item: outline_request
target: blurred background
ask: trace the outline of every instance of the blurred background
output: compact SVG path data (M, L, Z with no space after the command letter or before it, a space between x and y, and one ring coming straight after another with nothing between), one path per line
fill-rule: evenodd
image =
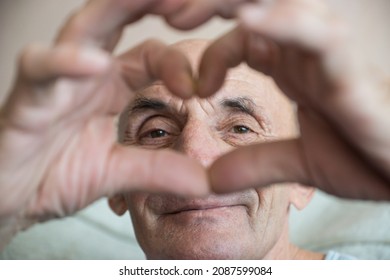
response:
M14 75L17 56L25 45L32 42L44 42L50 44L58 30L72 11L85 2L81 0L69 0L65 1L55 0L0 0L0 105L9 89ZM390 34L388 30L389 22L388 15L390 11L390 1L386 0L324 0L341 16L347 21L352 28L357 43L361 49L361 54L365 56L377 67L390 73ZM170 28L161 20L153 16L147 16L139 22L129 27L116 51L121 52L151 37L158 38L166 42L171 43L186 38L213 38L225 32L234 26L234 22L215 19L205 25L190 32L181 32Z
M128 215L119 219L108 210L106 201L102 200L87 209L72 217L35 226L27 231L19 234L7 248L0 254L0 258L7 259L136 259L144 257L136 242ZM318 193L309 207L300 213L293 211L291 224L293 241L306 248L319 251L332 249L351 254L364 259L390 259L390 208L388 204L379 204L343 201ZM85 2L80 0L0 0L0 105L5 100L14 79L18 54L26 44L33 42L51 43L56 33L72 11ZM326 0L337 13L342 16L352 29L354 35L355 43L359 46L361 55L371 62L374 68L390 73L390 33L388 29L390 22L388 15L390 11L390 0ZM119 53L151 37L170 43L187 38L214 38L226 32L234 26L235 22L216 19L190 32L181 32L168 27L163 21L153 16L147 16L139 22L128 27L116 51Z
M4 100L5 96L8 91L15 73L16 61L18 55L25 45L32 42L41 42L50 44L64 22L74 10L81 6L86 1L78 0L69 0L65 1L55 0L0 0L0 62L0 102ZM224 33L234 26L234 22L225 21L217 18L211 21L206 25L198 28L190 32L183 32L173 29L166 25L164 21L155 16L145 16L142 20L128 27L122 39L115 52L120 53L152 37L157 38L167 43L173 43L179 40L187 38L213 38Z

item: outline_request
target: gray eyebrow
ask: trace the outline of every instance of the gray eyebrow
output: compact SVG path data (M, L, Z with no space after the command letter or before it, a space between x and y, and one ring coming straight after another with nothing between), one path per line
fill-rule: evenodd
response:
M148 109L157 110L163 110L168 108L168 105L164 102L160 100L156 99L152 99L143 97L142 97L135 99L135 100L128 108L129 115L130 114L139 111L143 111Z
M244 113L255 117L255 108L257 107L254 101L247 97L237 97L235 98L227 98L220 101L220 105L223 107ZM128 113L131 114L140 111L144 111L149 109L159 111L168 109L168 105L164 102L158 99L154 99L142 97L136 99L128 108Z
M229 110L243 113L251 116L258 121L262 129L266 132L271 134L271 128L269 118L261 106L258 106L251 98L247 97L237 97L233 98L227 98L220 101L220 105L224 107Z
M220 101L220 105L221 105L226 108L235 110L252 116L255 117L255 108L257 107L253 100L247 97L238 97L234 98L230 98L224 99Z
M138 97L131 103L126 107L124 111L120 114L118 124L118 138L119 142L124 142L124 136L126 131L130 116L133 114L141 113L147 110L154 110L158 111L169 110L169 105L164 102L160 100L156 99L142 97Z

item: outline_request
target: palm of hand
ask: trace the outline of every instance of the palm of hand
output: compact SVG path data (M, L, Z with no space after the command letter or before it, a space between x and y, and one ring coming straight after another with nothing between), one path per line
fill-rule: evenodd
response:
M17 170L17 175L13 172L7 174L7 179L13 182L9 187L19 195L8 200L9 204L19 208L22 204L26 209L17 209L26 213L30 219L46 219L52 216L64 216L84 207L101 195L97 186L106 184L106 172L110 159L110 155L115 147L116 138L114 113L119 109L118 105L129 91L118 70L114 70L110 74L97 77L74 79L61 78L46 85L37 87L33 90L18 90L13 98L18 99L18 106L24 99L28 106L15 110L11 116L14 120L13 125L2 138L3 149L13 157L2 156L2 165L11 170ZM123 94L114 94L119 92Z

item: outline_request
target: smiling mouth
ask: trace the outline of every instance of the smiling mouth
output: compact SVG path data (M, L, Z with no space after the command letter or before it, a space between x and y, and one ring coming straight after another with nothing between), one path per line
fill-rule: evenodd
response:
M164 215L170 215L187 214L191 214L213 212L228 210L237 207L242 207L245 205L221 205L219 206L211 206L191 207L187 207L173 211L167 213Z
M235 215L235 211L243 211L248 212L250 207L252 194L243 193L231 193L233 194L217 195L210 195L204 198L186 198L168 194L163 195L161 194L151 195L148 197L146 202L151 211L158 217L170 217L181 216L189 218L212 217L212 216Z

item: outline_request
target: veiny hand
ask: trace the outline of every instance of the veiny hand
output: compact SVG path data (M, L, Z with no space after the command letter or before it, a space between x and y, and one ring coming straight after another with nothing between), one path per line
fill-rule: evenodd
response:
M163 15L177 27L188 28L188 24L200 24L207 19L197 1L130 1L94 0L89 2L66 23L53 46L32 45L25 50L21 56L17 79L9 98L0 113L0 245L4 245L13 233L35 222L71 214L101 197L124 191L139 189L154 191L170 191L183 194L201 194L208 191L206 172L199 164L181 155L166 151L149 151L120 146L116 140L116 116L129 101L134 91L158 79L162 80L174 94L184 98L190 97L193 89L190 67L185 57L179 52L156 41L149 41L116 58L111 53L119 39L123 29L126 25L142 17L146 12ZM182 13L190 13L187 21L180 19L179 9ZM209 8L216 13L215 6Z
M245 61L252 67L271 76L286 95L296 102L300 131L300 137L296 139L262 144L237 150L217 160L210 168L211 186L218 192L232 191L250 186L292 181L317 187L328 193L346 198L381 200L390 200L390 90L376 78L369 75L362 59L354 55L354 50L345 28L320 1L294 0L262 2L243 8L240 13L241 25L211 45L205 54L200 69L199 95L208 97L222 85L227 69Z

